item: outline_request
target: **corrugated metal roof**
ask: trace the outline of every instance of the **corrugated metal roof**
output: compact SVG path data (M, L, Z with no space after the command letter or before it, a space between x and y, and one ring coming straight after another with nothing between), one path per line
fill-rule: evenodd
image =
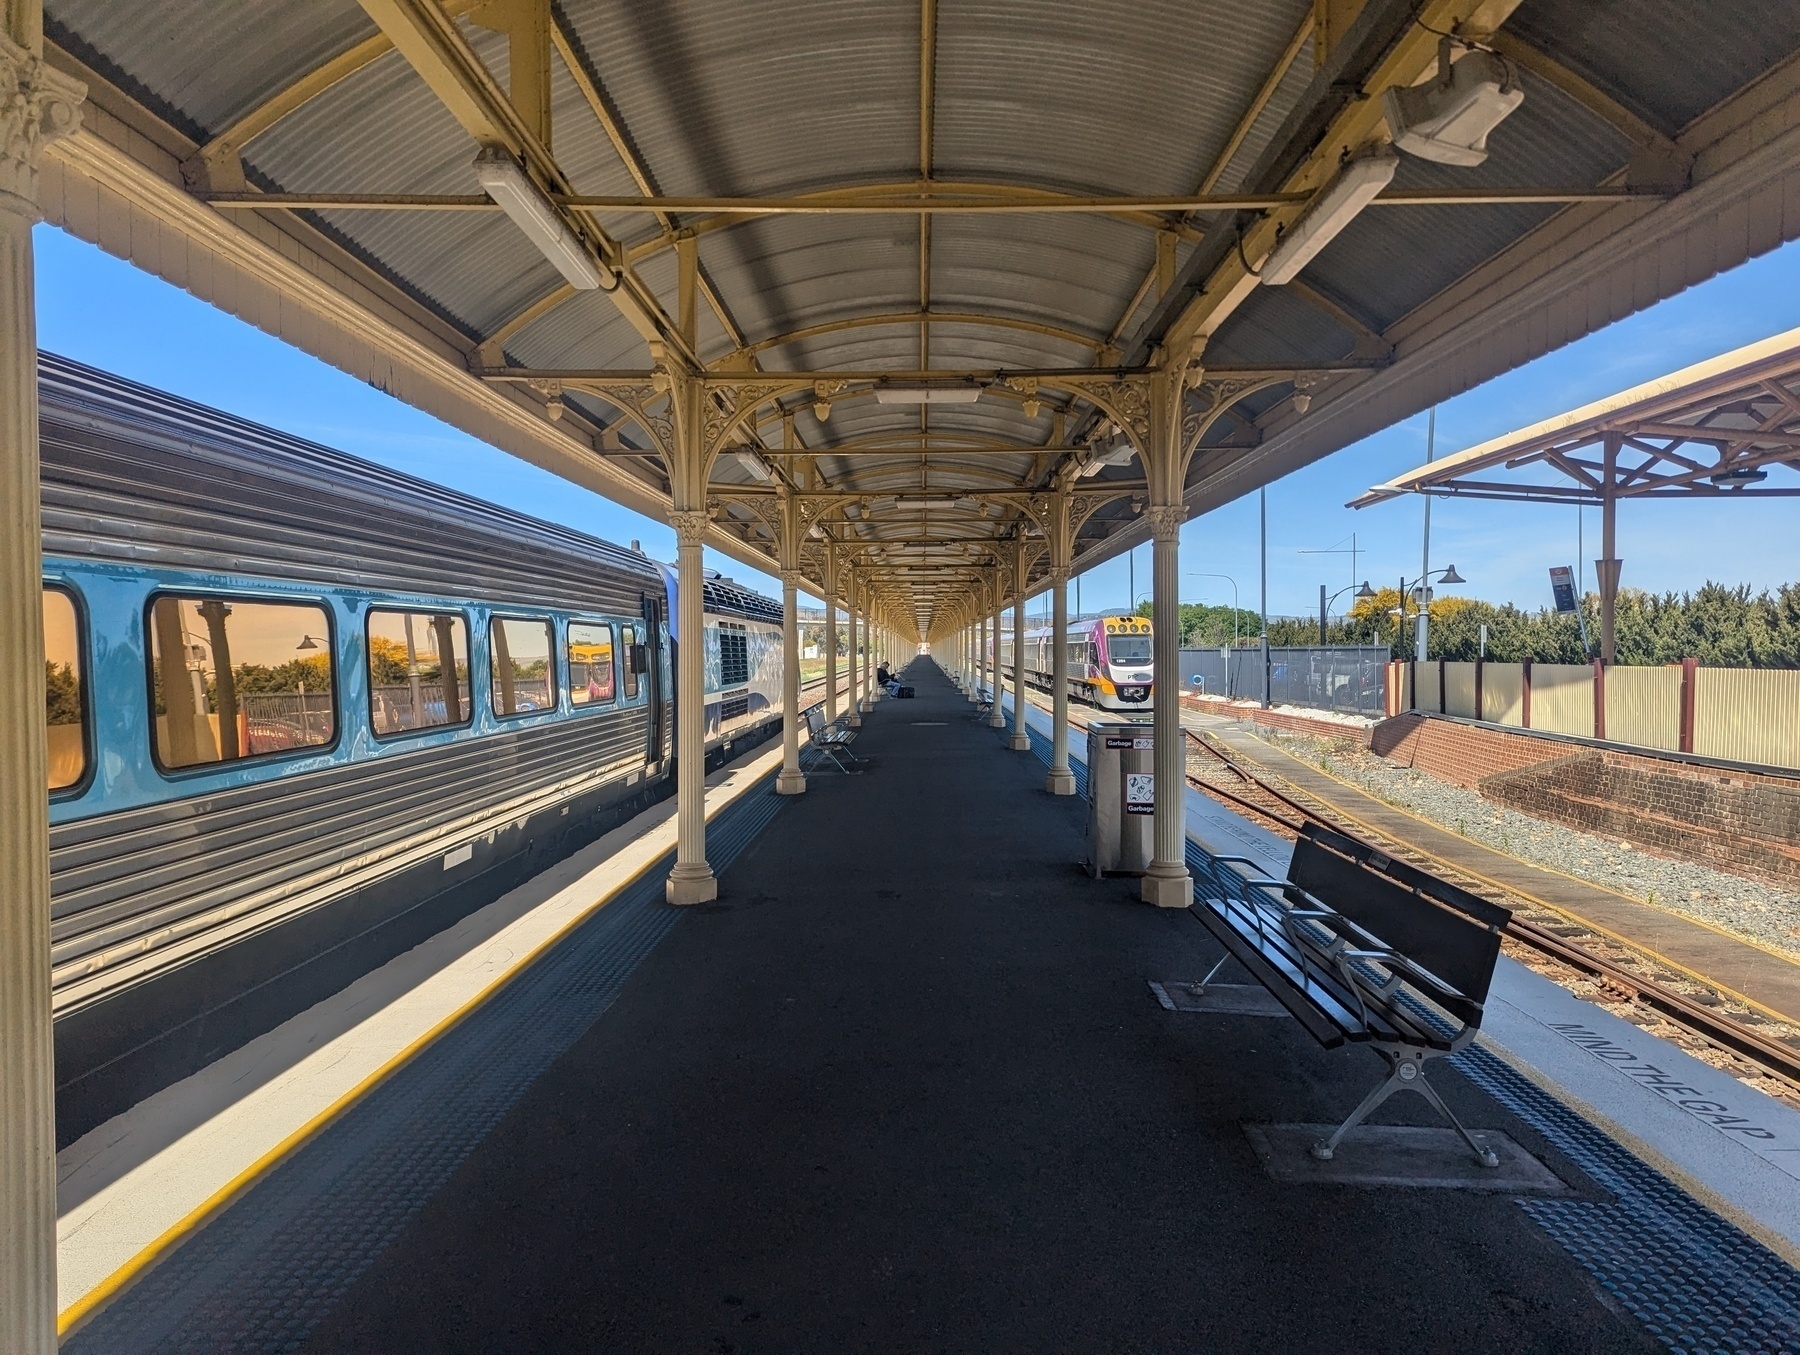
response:
M160 0L139 4L107 0L57 0L45 6L47 29L53 38L67 41L99 56L102 70L121 74L128 90L148 92L155 108L174 110L188 134L214 135L291 83L298 74L313 69L378 31L356 0L310 0L306 3L245 4L238 0Z
M1279 0L1253 5L1236 0L1193 0L1180 4L1135 5L1047 3L1024 8L1007 0L960 0L939 9L935 170L939 177L1057 187L1079 192L1190 193L1222 150L1238 119L1311 6L1307 0Z
M1461 205L1434 207L1365 209L1308 267L1302 275L1342 299L1352 311L1383 329L1530 231L1558 210L1554 205ZM1549 185L1595 185L1626 165L1631 147L1623 135L1594 119L1560 91L1524 72L1525 102L1490 135L1488 161L1469 170L1404 156L1393 184L1398 190L1538 184Z
M1698 3L1694 0L1524 0L1508 21L1507 30L1546 52L1670 135L1769 69L1800 51L1800 16L1791 0L1734 0L1730 3Z
M631 3L572 0L562 5L665 192L674 196L784 193L847 183L916 178L918 16L914 7L880 0L786 0L782 3L705 3L701 0L635 0Z

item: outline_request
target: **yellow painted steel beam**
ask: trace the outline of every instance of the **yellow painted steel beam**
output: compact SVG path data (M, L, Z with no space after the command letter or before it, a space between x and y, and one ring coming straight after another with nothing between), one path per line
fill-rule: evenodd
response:
M1096 351L1103 346L1102 341L1068 328L1051 323L970 311L902 311L854 317L808 326L744 345L740 352L755 354L834 333L866 327L907 326L929 322L933 324L961 324L1002 328L1039 335Z
M641 193L647 197L656 197L654 182L595 76L582 59L574 37L561 17L553 15L551 39L574 83L608 140L621 164ZM735 345L742 346L743 336L702 268L697 276L701 294ZM658 213L658 221L671 243L676 225L667 213Z
M968 196L903 198L888 195L840 199L779 197L726 198L548 193L549 199L570 211L630 214L699 213L750 218L787 215L1106 215L1134 221L1160 232L1171 228L1155 214L1215 211L1297 209L1312 199L1311 188L1263 194L1078 196L1052 193L1031 197ZM1557 205L1628 200L1657 201L1674 195L1672 190L1623 186L1520 185L1514 186L1387 190L1370 202L1371 207L1401 207L1475 205ZM405 193L271 193L221 192L199 195L216 208L246 210L482 211L499 209L484 196ZM668 248L672 242L660 240L632 247L631 258ZM704 220L683 227L697 236L717 227Z
M240 148L313 99L326 92L394 48L386 33L377 33L307 72L226 127L202 148L202 154L214 147L225 145Z
M1308 13L1273 65L1198 188L1200 194L1211 192L1263 112L1315 30L1315 15ZM1156 280L1157 274L1154 266L1146 275L1110 333L1108 344L1116 344Z
M364 9L463 128L479 145L500 147L517 156L550 195L570 196L574 186L467 42L453 18L433 0L359 0ZM697 368L698 356L685 344L655 297L626 264L618 245L584 213L564 208L564 219L569 228L588 239L600 256L619 267L619 281L610 293L624 316L645 340L662 342L674 354Z
M1283 185L1283 192L1309 200L1334 174L1343 156L1387 135L1379 92L1391 86L1409 87L1437 68L1439 35L1448 31L1485 39L1498 31L1520 0L1429 0L1362 85L1366 97L1351 100L1332 121L1321 140ZM1244 235L1242 248L1225 257L1200 290L1158 337L1165 352L1185 354L1212 334L1247 298L1259 284L1244 260L1264 256L1273 247L1278 231L1292 225L1302 207L1289 204L1272 209ZM1387 204L1420 200L1413 194L1386 194ZM1619 196L1617 190L1598 190L1603 195ZM1563 201L1597 200L1586 196Z
M1641 148L1665 156L1673 162L1689 158L1674 140L1549 54L1512 33L1501 31L1493 35L1490 44L1499 54L1552 85Z

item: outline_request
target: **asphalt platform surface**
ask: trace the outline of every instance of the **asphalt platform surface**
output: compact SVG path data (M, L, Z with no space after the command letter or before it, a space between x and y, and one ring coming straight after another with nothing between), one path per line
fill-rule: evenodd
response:
M1505 1195L1442 1190L1280 1184L1259 1165L1243 1125L1340 1120L1381 1073L1369 1051L1321 1051L1291 1020L1165 1012L1145 980L1199 978L1218 952L1192 917L1137 904L1135 880L1091 881L1080 868L1086 806L1043 793L1044 764L1006 747L928 660L908 669L918 699L879 704L855 746L872 764L858 777L819 773L723 875L719 902L690 910L629 978L611 1009L536 1081L313 1331L306 1350L706 1352L1380 1350L1652 1350L1658 1343L1600 1294L1584 1270ZM1430 1076L1466 1124L1508 1132L1587 1200L1606 1195L1523 1123L1440 1062ZM1420 1098L1398 1096L1374 1116L1380 1123L1435 1123Z

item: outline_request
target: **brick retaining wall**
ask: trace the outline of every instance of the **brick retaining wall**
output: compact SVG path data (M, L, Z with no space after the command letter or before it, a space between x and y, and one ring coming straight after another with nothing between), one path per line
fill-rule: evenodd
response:
M1698 765L1671 758L1593 747L1496 727L1408 714L1384 720L1371 731L1370 747L1381 756L1477 792L1495 802L1553 822L1633 843L1670 857L1700 861L1788 885L1800 884L1800 779Z
M1380 756L1469 789L1476 789L1483 778L1567 756L1571 750L1567 744L1490 726L1463 724L1409 712L1383 721L1373 727L1369 746Z

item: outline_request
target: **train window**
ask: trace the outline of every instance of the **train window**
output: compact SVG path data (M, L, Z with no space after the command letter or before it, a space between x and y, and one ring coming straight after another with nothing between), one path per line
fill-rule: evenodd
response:
M621 645L625 661L623 665L623 694L626 699L636 698L639 688L639 675L643 668L637 648L641 643L637 626L633 624L626 624L621 627Z
M154 753L161 767L182 768L330 745L336 737L333 655L329 618L319 605L240 599L164 596L154 598L150 610Z
M391 736L435 727L467 724L471 713L466 624L461 614L370 609L367 626L367 653L372 725L377 736Z
M553 636L551 624L546 620L493 618L489 630L492 704L496 715L511 716L553 711L558 707L552 658Z
M1110 661L1116 665L1144 665L1152 662L1152 652L1151 637L1145 628L1128 633L1107 635L1107 643Z
M571 703L576 706L605 704L613 701L615 694L614 644L612 627L608 624L595 624L571 622L568 627L566 654L568 663Z
M48 765L48 789L53 792L76 786L85 776L88 761L85 731L86 714L79 620L73 596L65 588L45 587L41 596L46 667L46 714Z

